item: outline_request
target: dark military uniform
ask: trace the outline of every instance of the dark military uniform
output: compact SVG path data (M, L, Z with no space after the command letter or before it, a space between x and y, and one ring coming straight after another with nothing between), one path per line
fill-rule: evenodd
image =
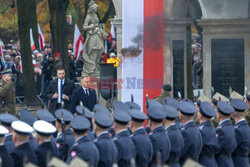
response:
M57 151L52 145L51 141L46 141L40 145L36 148L35 152L37 159L37 165L40 167L47 167L47 156L49 155L51 157L58 157L58 155Z
M109 167L113 165L113 163L117 163L118 157L118 152L116 147L109 133L107 132L103 132L94 140L94 144L96 145L99 152L99 158L100 158L98 163L98 167Z
M27 161L33 163L33 164L37 164L37 160L34 152L30 147L28 142L26 142L22 144L15 148L15 149L11 154L11 156L13 160L14 167L23 167L24 162L22 161L25 159L27 159Z
M135 158L135 147L132 141L129 136L129 132L126 128L118 133L114 139L113 139L118 151L118 166L121 167L129 167L131 159Z
M70 129L66 129L68 130L65 130L63 136L62 132L56 139L56 144L59 155L58 157L62 160L64 160L65 155L65 151L69 151L69 150L73 145L75 142L74 135L73 137L72 130ZM66 134L66 146L63 144L65 144L64 142L64 135Z
M7 151L9 154L13 152L15 148L15 145L12 139L13 135L14 134L7 134L5 137L5 143L4 141Z
M156 128L150 133L149 132L149 137L152 143L153 149L153 156L152 161L151 161L149 166L155 166L157 163L157 156L158 152L160 152L162 157L162 163L164 164L169 157L171 148L170 141L168 135L167 135L165 130L163 126L160 126Z
M143 127L138 129L130 136L135 146L136 156L136 166L139 167L143 167L147 166L152 159L153 153L153 149L152 144L149 138L146 134L146 132L144 128Z
M180 164L183 165L188 158L190 158L196 161L198 161L199 156L202 148L202 138L200 133L196 126L194 121L191 121L187 123L181 128L181 132L184 140L184 147L182 150L180 160Z
M220 147L219 153L216 155L216 159L218 166L223 167L223 166L228 167L234 167L231 155L235 149L237 144L236 141L235 137L235 133L234 128L230 119L226 119L228 120L225 120L221 123L219 125L216 129L216 136L217 136L219 141Z
M169 157L166 163L171 167L179 167L179 159L181 152L181 151L184 146L184 141L181 133L179 129L176 124L173 124L166 128L166 131L169 137L171 146L171 149Z
M199 163L202 164L203 166L212 167L216 167L217 165L216 161L215 160L214 156L219 150L219 143L214 130L211 122L210 121L206 121L206 122L201 123L198 127L201 133L202 137L203 145L201 153L200 152Z
M12 167L13 166L13 162L9 154L6 149L5 145L1 145L0 148L0 152L1 162L2 160L1 165L4 167Z
M34 138L32 134L30 134L28 143L29 143L30 147L34 152L35 150L38 146L36 139Z
M76 157L76 156L82 159L88 163L92 166L97 167L98 165L99 157L99 153L97 148L94 143L90 140L89 136L81 136L71 148L68 155L67 163L69 164L72 160L72 159Z
M8 110L8 112L14 115L16 115L15 105L16 101L15 91L14 86L14 82L12 80L7 83L2 79L0 81L0 88L1 104L2 104L3 100ZM0 112L3 112L3 110L0 105L0 110L1 110Z
M249 163L248 154L250 150L249 145L250 147L250 130L246 121L247 120L242 120L238 122L237 122L234 127L235 127L235 133L237 142L237 146L235 150L232 155L234 164L235 167L239 166L242 167L249 167Z

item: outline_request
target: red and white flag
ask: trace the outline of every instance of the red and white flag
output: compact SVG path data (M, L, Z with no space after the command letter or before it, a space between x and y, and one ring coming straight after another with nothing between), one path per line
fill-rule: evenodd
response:
M122 17L123 25L123 34L122 38L123 40L122 44L124 49L130 51L127 57L125 55L126 61L122 61L122 77L123 81L122 90L122 102L131 101L131 93L134 97L134 101L142 107L144 112L146 112L146 94L148 94L149 100L160 95L163 83L164 73L164 23L164 5L163 0L123 0L123 19ZM134 56L133 57L133 53L139 53ZM137 52L139 49L141 52ZM135 39L137 40L130 40Z
M31 50L34 51L35 49L35 45L33 36L32 31L32 29L30 29L30 38Z
M111 22L111 26L110 33L109 40L111 43L112 38L116 38L115 29L113 24Z
M76 24L75 24L74 39L73 47L73 51L75 55L75 58L77 61L84 48L84 40Z
M39 41L39 45L40 49L41 50L45 48L45 40L43 34L39 25L40 24L37 24L38 28Z

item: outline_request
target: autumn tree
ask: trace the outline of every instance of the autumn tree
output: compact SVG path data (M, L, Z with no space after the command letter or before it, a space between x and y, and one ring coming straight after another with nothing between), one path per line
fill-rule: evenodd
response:
M30 39L29 30L32 26L30 25L35 24L31 22L31 19L34 19L35 17L30 15L33 13L33 14L35 13L30 11L32 10L36 10L34 5L32 3L33 0L17 0L18 21L19 38L20 40L21 54L23 70L24 90L24 104L32 106L38 104L37 98L36 95L36 91L34 77L34 71L32 63L32 56L30 44Z

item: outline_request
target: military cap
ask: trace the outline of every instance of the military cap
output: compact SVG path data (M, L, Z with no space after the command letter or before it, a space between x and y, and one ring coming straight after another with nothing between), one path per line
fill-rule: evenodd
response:
M15 132L19 134L28 135L33 132L33 128L28 124L22 121L18 120L17 121L13 121L11 125L11 126L14 130Z
M154 99L150 99L152 100L148 100L148 104L149 106L154 105L161 105L161 103Z
M2 113L4 114L0 114L0 120L2 124L7 126L11 126L11 123L14 121L18 120L17 117L16 117L13 115L6 113Z
M130 108L128 109L134 109L141 110L141 107L136 103L129 101L124 103Z
M38 120L34 122L33 127L34 129L39 135L44 136L49 136L55 133L56 131L56 127L50 123L46 121L42 120Z
M92 112L87 108L83 106L78 105L77 107L76 105L76 110L78 115L82 115L89 119L93 118L94 115L93 112Z
M217 103L218 108L218 112L219 112L224 115L229 116L234 112L234 108L228 103L224 101L221 101Z
M102 112L110 113L110 112L106 107L101 104L97 103L99 104L94 105L94 111L97 112L101 111Z
M213 95L212 101L214 105L218 105L216 104L220 101L224 101L225 102L229 101L228 98L227 98L221 94L217 92L214 96Z
M54 118L53 114L46 110L37 110L36 115L39 120L43 120L51 123L54 121L55 121L55 116Z
M90 123L88 119L82 116L78 115L76 116L71 120L70 124L72 128L73 129L77 131L81 131L86 130L90 127Z
M233 91L230 96L230 100L233 99L237 99L244 100L244 97L235 91Z
M243 112L247 110L248 109L248 105L242 100L238 99L232 99L231 102L230 102L234 109L238 112Z
M129 108L126 104L120 101L114 101L113 104L114 110L121 110L127 112L128 112Z
M69 110L61 109L57 109L55 112L55 116L58 121L61 122L62 118L66 124L70 123L70 122L74 117L71 112L67 111Z
M200 111L202 115L208 118L211 118L216 116L216 111L215 110L209 102L203 101L205 102L201 102L200 107Z
M113 115L115 122L122 124L126 124L131 120L131 116L126 112L122 110L115 110L113 113Z
M171 120L172 120L178 117L179 115L179 114L176 108L175 107L168 104L167 105L163 105L163 111L165 112L166 116L165 118Z
M6 70L2 71L2 75L3 75L7 74L12 75L12 71L9 67L9 69L4 69Z
M105 112L96 112L94 115L95 123L99 126L105 128L111 127L113 123L113 121L110 114Z
M3 126L1 124L0 126L0 137L4 137L5 135L9 133L9 130Z
M212 103L212 101L206 96L202 94L203 95L200 95L197 101L199 106L200 106L201 103L204 102Z
M167 84L163 85L162 89L165 91L171 91L172 90L172 86L170 84Z
M180 103L185 102L187 102L193 105L194 105L193 101L187 98L185 98L181 100Z
M174 107L178 110L180 106L179 102L175 99L172 97L166 97L164 98L162 103L165 104L170 105Z
M197 112L197 108L194 106L195 105L187 101L184 101L180 103L180 112L185 115L190 115L190 116L195 114Z
M31 126L33 126L33 124L36 120L35 116L29 111L27 110L20 110L18 114L19 114L20 120L30 125Z
M142 122L147 119L149 118L144 114L144 113L139 110L135 109L130 109L128 113L129 113L129 114L132 118L133 121L138 122Z
M151 121L152 120L154 122L161 122L166 116L165 112L163 110L163 106L160 104L153 104L152 106L151 104L147 110L148 115Z

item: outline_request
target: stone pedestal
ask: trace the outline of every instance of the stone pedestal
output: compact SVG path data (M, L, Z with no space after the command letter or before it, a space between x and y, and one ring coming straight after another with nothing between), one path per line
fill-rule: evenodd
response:
M219 40L230 41L237 41L242 42L243 46L242 45L243 49L239 50L239 52L243 51L244 57L244 67L243 71L238 71L239 73L242 72L244 73L244 78L242 81L240 80L237 82L244 82L244 85L250 88L250 46L250 19L202 19L198 20L198 24L203 28L203 84L204 94L210 98L211 97L212 77L213 79L212 73L213 73L212 69L213 69L212 65L213 63L212 56L212 52L216 48L212 48L212 44L217 43L215 42ZM234 80L233 78L227 77L221 84L222 87L227 84L226 82ZM224 73L228 72L230 67L225 66ZM239 70L243 67L236 66L236 70ZM225 46L225 49L229 50L230 46ZM244 92L244 87L242 87L240 92ZM221 65L226 64L226 62L222 62ZM225 51L224 55L225 57L227 53ZM219 53L222 55L224 53Z
M188 19L184 18L186 19L166 19L165 18L164 23L165 28L164 33L164 83L168 83L172 85L173 85L173 90L174 90L178 91L173 93L176 95L180 89L184 90L182 94L182 97L186 97L187 93L187 75L186 71L187 67L187 54L186 49L187 51L186 45L187 31L186 29L187 25L192 23L192 19ZM181 68L182 61L183 63L182 67ZM176 64L174 66L174 63L178 63Z

